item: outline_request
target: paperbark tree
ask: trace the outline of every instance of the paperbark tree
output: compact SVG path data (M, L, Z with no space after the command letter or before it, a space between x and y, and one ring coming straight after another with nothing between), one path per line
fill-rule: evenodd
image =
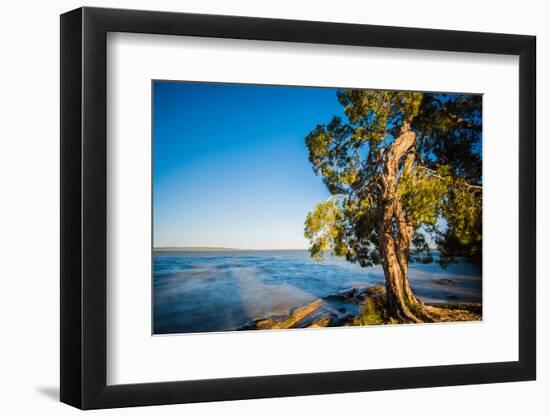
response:
M456 256L466 256L472 261L481 262L482 159L481 154L481 95L398 92L347 89L338 91L338 99L343 106L347 121L336 117L327 125L318 125L305 139L314 171L322 177L332 197L318 204L306 217L305 235L310 241L310 254L318 259L327 251L363 266L382 264L386 282L387 310L392 317L403 322L426 322L434 320L433 309L428 308L414 295L409 283L409 261L433 262L428 237L438 245L442 265L452 260Z

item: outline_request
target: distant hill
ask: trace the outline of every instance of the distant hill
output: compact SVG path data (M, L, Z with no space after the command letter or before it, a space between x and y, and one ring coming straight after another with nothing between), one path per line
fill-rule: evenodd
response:
M198 247L191 246L187 247L155 247L154 250L156 252L227 252L242 251L242 249L231 248L219 247Z

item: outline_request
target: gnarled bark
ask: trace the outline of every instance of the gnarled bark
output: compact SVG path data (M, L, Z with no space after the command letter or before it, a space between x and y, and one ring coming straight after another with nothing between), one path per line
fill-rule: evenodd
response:
M382 171L379 180L380 215L378 230L379 249L386 280L386 293L388 310L391 316L401 321L408 322L428 322L433 321L423 303L415 297L409 285L408 272L408 258L413 232L413 227L404 214L397 188L400 166L403 162L403 170L411 169L414 156L410 153L416 139L416 135L410 128L408 123L404 123L401 133L388 150L385 157Z

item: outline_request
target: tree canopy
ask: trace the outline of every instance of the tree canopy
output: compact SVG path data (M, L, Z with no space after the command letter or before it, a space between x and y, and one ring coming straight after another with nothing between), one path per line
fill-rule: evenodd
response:
M317 125L305 139L313 169L323 180L332 197L317 205L307 216L305 223L305 236L309 239L311 256L320 259L326 251L364 266L377 265L386 254L381 249L381 226L383 222L397 241L405 235L403 224L411 232L405 252L409 261L432 262L430 242L435 243L441 254L440 261L443 265L458 256L464 256L476 262L481 262L482 237L482 99L481 95L382 91L374 90L343 89L338 91L337 98L343 107L347 121L335 116L328 124ZM388 206L392 207L391 218L384 214ZM387 180L391 172L395 172L394 182Z

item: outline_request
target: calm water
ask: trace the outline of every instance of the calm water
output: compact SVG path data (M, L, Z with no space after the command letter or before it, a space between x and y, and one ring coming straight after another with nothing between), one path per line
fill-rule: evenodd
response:
M380 267L363 268L340 259L330 257L321 262L312 261L307 251L248 251L244 252L180 252L174 253L162 252L154 254L154 334L219 331L234 328L251 319L263 316L273 312L294 307L324 296L350 288L383 283L384 277ZM436 263L426 265L410 264L410 281L416 295L425 302L472 301L481 302L481 269L466 262L459 262L443 269ZM436 281L443 278L454 280L454 285L442 285Z

